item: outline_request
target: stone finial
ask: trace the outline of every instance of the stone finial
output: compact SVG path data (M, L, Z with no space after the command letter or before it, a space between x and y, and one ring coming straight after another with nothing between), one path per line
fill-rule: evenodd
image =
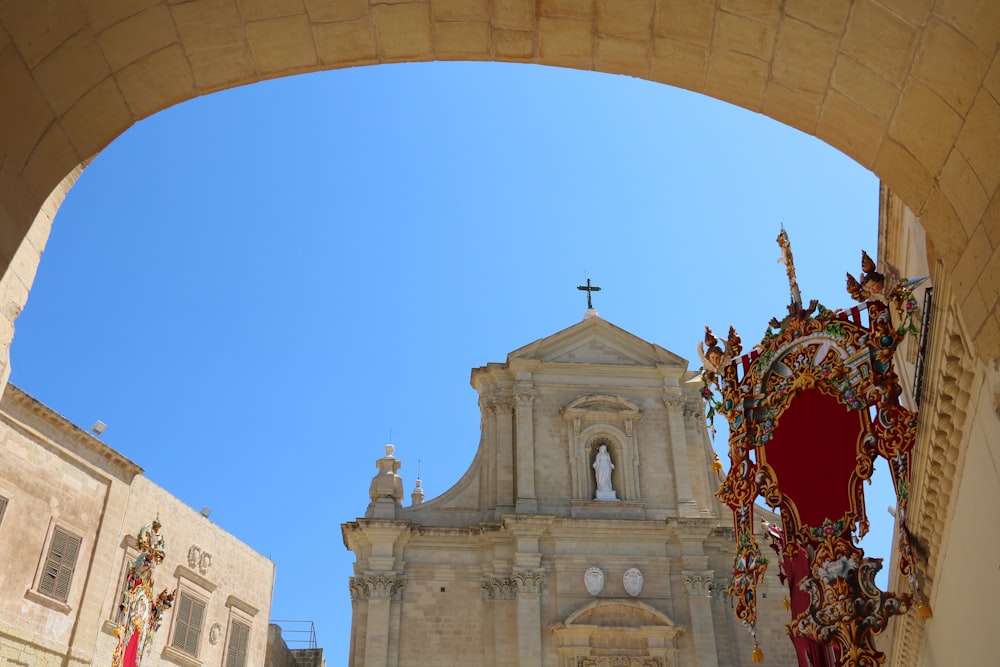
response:
M411 496L412 500L411 504L415 506L422 504L425 496L424 492L422 488L422 484L421 480L417 477L415 488Z
M393 455L395 448L393 444L386 444L385 449L386 455L375 462L379 472L372 479L369 492L370 498L373 503L384 499L391 499L397 507L401 505L404 496L402 483L402 479L397 473L403 463Z

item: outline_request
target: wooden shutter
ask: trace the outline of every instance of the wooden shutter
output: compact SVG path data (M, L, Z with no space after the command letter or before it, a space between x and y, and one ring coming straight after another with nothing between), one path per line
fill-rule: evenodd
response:
M174 634L172 646L192 656L197 657L200 636L205 608L205 603L182 591L175 613L176 617Z
M72 534L56 525L53 533L41 578L39 584L39 592L64 602L68 599L69 592L82 538Z
M8 498L0 496L0 524L2 524L3 519L8 502Z
M234 620L231 626L229 644L227 650L226 667L245 667L250 629L247 625Z

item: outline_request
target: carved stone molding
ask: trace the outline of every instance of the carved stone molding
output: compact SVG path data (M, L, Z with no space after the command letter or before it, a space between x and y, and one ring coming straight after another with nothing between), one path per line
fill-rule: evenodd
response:
M662 658L634 656L584 656L577 659L576 667L664 667L665 664Z
M707 598L711 598L715 588L714 579L714 572L711 570L695 571L685 570L682 574L682 580L689 597Z
M405 588L405 583L402 578L391 574L387 575L379 574L380 575L350 577L349 586L352 602L359 601L384 599L397 601L402 599L402 594Z
M518 590L518 584L514 578L510 576L504 576L502 577L487 577L482 581L481 586L483 591L484 601L508 600L512 600L516 598Z
M516 583L519 594L527 594L536 595L540 594L544 576L542 572L527 570L525 571L519 571L514 573L513 578Z
M202 549L197 544L192 544L188 551L187 557L188 563L191 569L197 568L201 574L206 574L210 568L212 563L212 554Z

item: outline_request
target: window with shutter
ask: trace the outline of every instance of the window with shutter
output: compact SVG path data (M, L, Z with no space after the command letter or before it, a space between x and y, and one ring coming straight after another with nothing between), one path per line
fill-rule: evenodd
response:
M199 642L205 609L205 603L182 590L175 611L175 625L172 646L177 649L193 657L197 657Z
M0 524L2 524L5 513L9 499L0 495Z
M249 626L235 620L232 622L226 660L225 667L245 667L250 629Z
M63 602L67 601L78 554L82 539L60 527L56 526L53 533L41 578L38 587L39 592Z

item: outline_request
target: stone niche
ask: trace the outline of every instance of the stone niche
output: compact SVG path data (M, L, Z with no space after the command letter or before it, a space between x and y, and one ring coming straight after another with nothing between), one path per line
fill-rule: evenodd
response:
M636 424L642 418L642 411L634 404L619 396L598 394L579 397L560 410L567 425L568 459L570 463L572 498L574 505L599 504L613 504L617 501L595 501L596 484L593 463L601 444L606 446L615 467L612 473L612 485L619 501L625 503L625 507L632 506L641 511L641 491L639 485L638 467L640 463Z

